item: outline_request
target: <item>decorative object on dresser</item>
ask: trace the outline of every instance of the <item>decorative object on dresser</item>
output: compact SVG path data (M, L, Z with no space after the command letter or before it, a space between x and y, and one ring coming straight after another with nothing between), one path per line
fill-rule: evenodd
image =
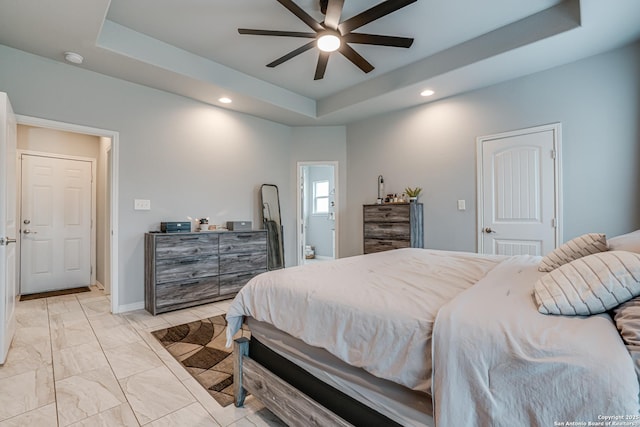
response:
M412 187L408 187L405 189L405 193L409 198L409 202L417 202L417 201L422 190L422 188L420 187L410 188Z
M423 227L423 204L419 203L397 203L399 204L363 205L364 254L409 247L424 248Z
M145 309L154 315L165 312L220 300L233 298L249 279L267 270L267 244L266 233L263 229L253 231L227 231L203 233L177 233L173 234L145 233Z

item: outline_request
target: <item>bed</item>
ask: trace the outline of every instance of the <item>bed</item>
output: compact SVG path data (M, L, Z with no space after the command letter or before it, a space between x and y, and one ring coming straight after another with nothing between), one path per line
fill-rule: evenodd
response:
M413 426L548 425L571 422L604 422L618 416L640 425L639 387L635 360L612 319L612 312L583 316L543 315L533 293L538 282L549 273L540 271L541 256L490 256L468 253L408 248L269 272L252 279L234 299L227 313L228 345L245 320L251 331L251 339L236 339L235 373L236 405L242 405L246 392L252 393L289 425L409 425Z

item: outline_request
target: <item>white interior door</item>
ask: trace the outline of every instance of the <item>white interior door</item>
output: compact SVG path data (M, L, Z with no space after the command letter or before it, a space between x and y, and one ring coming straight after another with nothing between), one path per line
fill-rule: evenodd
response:
M17 216L16 171L16 160L17 128L16 119L6 93L0 92L0 365L5 363L8 352L15 330L15 307L17 294L16 257L16 220Z
M28 294L91 285L91 192L92 167L91 162L86 161L22 154L21 264L21 294Z
M479 200L482 204L479 208L479 252L491 254L512 255L524 254L535 255L544 255L556 247L559 240L558 162L560 125L556 124L479 138L478 145Z

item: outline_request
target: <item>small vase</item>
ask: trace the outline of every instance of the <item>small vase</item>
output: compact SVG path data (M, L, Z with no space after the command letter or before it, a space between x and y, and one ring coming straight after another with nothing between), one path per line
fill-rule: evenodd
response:
M418 197L409 197L409 202L412 203L417 203Z

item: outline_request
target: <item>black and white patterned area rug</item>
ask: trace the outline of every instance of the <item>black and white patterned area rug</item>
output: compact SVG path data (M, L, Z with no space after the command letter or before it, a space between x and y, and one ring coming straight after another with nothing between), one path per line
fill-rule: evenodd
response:
M151 332L160 342L191 374L214 398L223 407L233 403L233 364L232 349L225 348L226 337L225 332L227 323L224 315L218 315L213 317ZM238 335L249 337L249 332L243 325L243 329Z

